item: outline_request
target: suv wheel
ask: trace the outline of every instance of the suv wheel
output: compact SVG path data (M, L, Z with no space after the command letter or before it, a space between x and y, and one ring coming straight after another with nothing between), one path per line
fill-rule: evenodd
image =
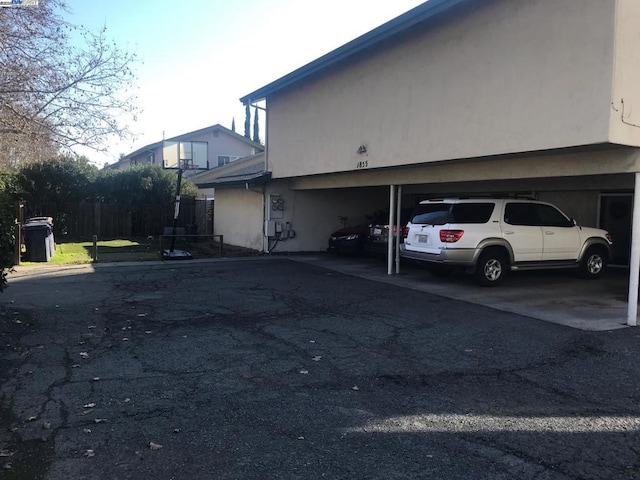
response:
M499 250L494 249L483 252L479 258L475 273L477 281L482 285L487 286L497 286L502 282L507 274L509 267L509 262L505 253Z
M598 248L594 247L590 247L581 260L579 267L581 276L588 279L595 279L601 276L606 267L606 257L603 256Z

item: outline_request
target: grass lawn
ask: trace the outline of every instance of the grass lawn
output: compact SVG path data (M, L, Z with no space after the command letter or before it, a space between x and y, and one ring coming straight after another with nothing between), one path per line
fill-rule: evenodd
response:
M97 245L97 262L101 263L114 262L160 260L160 238L155 238L98 240ZM62 265L93 263L93 253L94 249L92 241L74 241L69 238L56 243L55 253L47 264ZM208 238L197 241L185 241L184 239L176 240L175 250L185 250L192 254L193 258L213 258L220 257L219 244ZM224 244L223 256L238 256L255 255L257 252ZM34 262L22 261L20 265L42 265L44 262ZM165 237L163 249L170 249L170 240Z
M159 260L159 244L157 240L139 240L116 239L112 240L101 240L97 242L97 262L103 262L154 260ZM55 254L47 263L61 265L93 263L93 241L63 241L56 244ZM41 265L43 262L21 262L21 265Z

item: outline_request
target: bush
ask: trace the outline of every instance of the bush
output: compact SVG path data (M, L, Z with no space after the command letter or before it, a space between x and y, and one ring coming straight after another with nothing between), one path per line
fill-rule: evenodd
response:
M18 193L17 178L16 174L11 172L4 172L0 171L0 291L5 289L7 281L6 277L8 269L12 268L14 264L14 252L16 220L15 215L16 202L19 197Z

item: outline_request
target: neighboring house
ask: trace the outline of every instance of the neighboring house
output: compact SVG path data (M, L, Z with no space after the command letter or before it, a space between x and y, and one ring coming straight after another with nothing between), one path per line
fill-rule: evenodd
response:
M123 157L116 163L108 166L109 169L126 169L136 165L154 164L159 165L166 169L177 169L179 160L188 177L201 171L206 170L230 163L240 158L255 154L264 150L264 146L232 131L216 123L216 125L211 126L147 145Z
M296 233L277 245L277 251L325 250L329 234L347 216L349 225L362 222L367 214L399 202L408 207L427 197L462 194L524 194L554 203L585 225L606 228L614 235L616 263L630 263L629 321L635 320L640 259L640 189L634 187L640 183L640 83L640 3L636 0L431 0L291 73L239 99L246 105L266 104L267 137L266 170L272 176L264 191L264 251L272 249L279 234L289 228ZM238 186L234 207L241 218L245 195ZM237 229L253 227L238 221Z

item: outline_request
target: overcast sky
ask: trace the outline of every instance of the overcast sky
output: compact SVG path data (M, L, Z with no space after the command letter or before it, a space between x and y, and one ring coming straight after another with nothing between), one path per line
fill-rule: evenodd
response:
M424 0L93 0L66 0L70 11L68 21L96 32L105 24L107 37L113 40L123 49L136 53L141 61L136 67L139 91L139 106L144 110L132 128L138 135L136 140L119 143L116 139L108 155L85 151L81 152L98 165L115 162L121 154L126 154L148 144L173 136L219 123L229 129L234 117L237 133L244 133L244 108L238 99L424 2ZM264 141L264 127L260 133Z

